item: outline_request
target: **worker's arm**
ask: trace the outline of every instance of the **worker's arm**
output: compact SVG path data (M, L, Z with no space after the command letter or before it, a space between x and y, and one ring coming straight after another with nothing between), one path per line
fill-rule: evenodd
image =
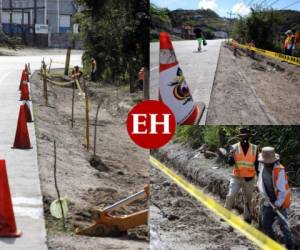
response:
M259 166L258 155L258 151L256 155L255 168L257 176L259 175Z
M286 187L286 183L287 181L285 177L286 176L285 171L286 170L282 169L281 170L278 177L277 183L275 183L276 187L278 191L278 194L277 199L274 204L276 207L280 208L283 204L285 200L287 194Z

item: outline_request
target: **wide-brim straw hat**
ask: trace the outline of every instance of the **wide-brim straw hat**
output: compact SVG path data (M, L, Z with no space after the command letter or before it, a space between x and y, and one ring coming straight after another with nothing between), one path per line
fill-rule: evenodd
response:
M269 164L274 163L280 159L279 155L275 153L275 149L272 147L264 147L263 149L262 147L262 152L260 153L258 157L258 161L261 162Z

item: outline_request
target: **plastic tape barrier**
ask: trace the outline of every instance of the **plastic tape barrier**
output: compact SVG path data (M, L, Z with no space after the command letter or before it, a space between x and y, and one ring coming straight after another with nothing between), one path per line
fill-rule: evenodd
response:
M78 80L76 79L75 81L76 85L79 90L81 94L81 95L85 96L85 94L82 89Z
M221 205L213 199L206 195L195 186L196 185L191 184L183 178L167 167L155 158L150 156L149 160L152 166L153 166L162 172L166 175L179 186L199 201L209 209L223 219L229 224L245 236L255 244L262 249L267 250L283 250L287 248L285 248L261 232L247 223L238 216L228 210Z
M300 66L300 58L291 56L289 56L279 53L265 50L257 48L244 45L240 44L237 45L241 48L242 48L254 51L260 54L273 58L277 60L284 61L295 65Z

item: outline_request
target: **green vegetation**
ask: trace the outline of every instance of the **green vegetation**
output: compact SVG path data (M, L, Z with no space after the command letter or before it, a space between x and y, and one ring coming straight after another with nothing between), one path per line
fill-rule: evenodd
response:
M300 126L248 126L253 135L250 142L257 144L261 150L261 148L267 146L273 146L280 157L283 163L287 168L291 182L295 185L300 186ZM228 146L238 142L239 128L242 126L181 126L176 130L175 142L179 142L188 143L191 147L196 148L200 147L203 144L207 144L211 150L215 150L221 147L228 148ZM298 175L296 174L298 170Z
M231 36L235 39L241 43L249 43L252 39L255 43L256 47L264 49L278 52L282 52L285 37L284 33L288 30L293 28L300 30L299 22L300 18L300 11L283 10L279 11L271 10L253 10L250 15L244 18L240 17L235 23ZM298 50L298 56L300 56L300 44Z
M148 28L150 19L149 14L148 0L131 0L127 1L111 0L96 1L94 0L77 0L75 1L84 7L84 11L76 15L76 20L80 25L80 38L86 51L83 58L84 72L88 72L89 61L92 56L97 60L97 75L103 80L115 83L129 82L131 83L136 79L138 70L142 67L148 67L149 59L149 32Z
M0 46L5 46L9 48L16 49L17 42L15 38L11 38L6 35L2 30L0 27Z

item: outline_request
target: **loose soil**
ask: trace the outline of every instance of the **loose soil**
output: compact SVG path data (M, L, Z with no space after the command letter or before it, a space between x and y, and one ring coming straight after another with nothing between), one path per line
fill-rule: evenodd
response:
M75 98L75 119L74 128L71 130L71 110L72 88L55 86L48 84L49 105L45 106L43 97L42 82L36 72L31 79L32 98L37 140L38 158L46 221L49 249L148 249L148 229L146 225L131 230L125 235L119 235L115 237L94 237L78 236L74 234L75 228L89 226L92 222L91 216L93 208L102 208L143 189L144 185L148 183L148 151L141 149L132 142L127 134L125 122L128 110L131 106L142 98L141 93L129 95L128 88L124 87L117 88L110 85L87 82L90 101L90 123L94 124L95 115L98 103L101 103L97 129L97 148L96 153L99 164L90 164L93 148L88 152L83 145L84 139L84 111L83 98L76 89ZM56 139L57 151L57 178L61 196L66 197L69 202L69 212L67 218L67 231L62 230L61 221L53 218L50 214L49 209L50 203L57 198L54 185L53 170L53 143ZM126 214L148 207L147 201L144 200L122 208L117 214ZM90 141L93 146L93 138L94 126L90 125Z
M226 125L237 124L259 125L272 124L288 124L293 125L300 124L300 69L299 67L258 55L255 56L255 60L248 57L244 51L239 50L236 58L233 54L232 50L224 46L221 46L220 56L211 97L206 124L222 124Z
M209 211L194 199L190 197L162 174L153 168L150 169L151 187L151 199L150 214L151 236L151 245L156 245L158 241L163 245L170 246L170 249L258 249L235 230L233 231L225 222L221 222L216 215ZM185 145L172 142L163 148L152 152L152 154L178 173L183 176L221 204L224 204L229 184L230 177L232 169L226 165L222 159L218 158L207 159L204 152L199 150L196 151ZM292 188L293 198L291 207L289 211L289 221L296 245L296 249L300 249L300 205L299 201L300 197L300 189ZM256 189L253 195L253 220L252 225L259 228L260 203L261 199ZM239 214L242 212L243 197L240 191L235 203L234 213ZM275 224L275 231L278 232L278 224ZM281 236L277 234L279 242L281 240Z

